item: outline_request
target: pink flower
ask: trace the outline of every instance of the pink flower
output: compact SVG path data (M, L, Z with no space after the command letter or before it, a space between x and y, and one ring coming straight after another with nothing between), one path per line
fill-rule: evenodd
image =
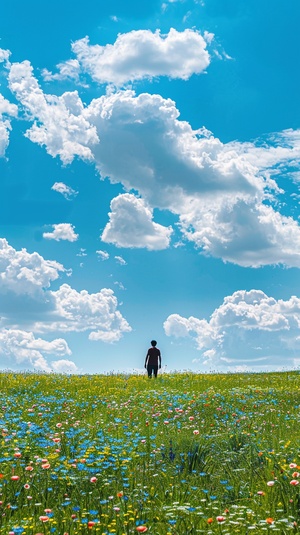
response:
M295 479L294 479L290 481L290 485L295 486L299 484L299 481Z
M297 464L295 463L290 463L289 466L292 470L293 469L297 467Z
M11 476L11 480L13 481L17 481L21 478L20 477L16 475L12 475L14 476Z
M273 480L267 482L267 486L271 486L269 487L274 486L275 482L276 481L271 481Z
M49 521L49 517L46 515L41 515L39 518L40 521L44 523L48 521Z
M225 517L221 515L219 516L217 516L216 519L219 523L220 521L220 523L225 521Z
M196 430L196 428L193 432L194 435L199 435L199 430Z
M91 483L96 483L97 482L97 478L95 477L91 477L90 480Z

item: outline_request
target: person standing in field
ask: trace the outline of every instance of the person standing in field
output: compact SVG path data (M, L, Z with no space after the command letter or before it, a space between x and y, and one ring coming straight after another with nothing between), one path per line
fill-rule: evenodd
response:
M155 379L157 376L157 372L159 371L157 370L161 368L161 354L160 350L156 347L157 343L154 339L151 342L151 346L148 350L145 361L145 369L146 367L148 373L148 377L151 378L153 372Z

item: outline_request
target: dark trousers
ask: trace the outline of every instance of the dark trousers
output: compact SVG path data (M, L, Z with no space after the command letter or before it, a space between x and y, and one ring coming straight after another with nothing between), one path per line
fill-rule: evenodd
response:
M149 365L148 363L147 367L148 377L151 378L152 376L152 371L154 374L154 376L156 379L158 370L158 365Z

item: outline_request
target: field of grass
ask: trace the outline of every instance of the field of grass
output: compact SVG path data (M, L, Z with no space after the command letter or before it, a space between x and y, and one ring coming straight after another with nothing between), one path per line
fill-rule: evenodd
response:
M0 534L46 535L107 534L127 535L147 532L154 535L219 534L300 533L300 378L297 372L263 374L199 375L186 373L160 376L155 380L140 376L107 375L73 376L0 373Z

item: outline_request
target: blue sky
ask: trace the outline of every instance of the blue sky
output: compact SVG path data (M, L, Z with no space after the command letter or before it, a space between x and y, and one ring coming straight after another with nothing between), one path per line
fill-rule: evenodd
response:
M154 0L146 3L96 0L74 3L53 1L50 8L31 0L25 3L18 0L1 7L0 36L0 369L88 373L141 370L150 340L156 338L162 353L164 370L223 371L249 371L291 369L300 366L300 308L299 275L300 260L299 193L300 121L298 53L300 4L295 0L273 2L220 0Z

